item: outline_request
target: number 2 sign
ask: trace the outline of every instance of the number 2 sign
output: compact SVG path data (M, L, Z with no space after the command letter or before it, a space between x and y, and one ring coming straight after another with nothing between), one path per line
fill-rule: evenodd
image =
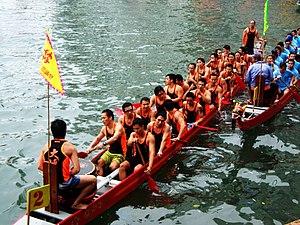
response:
M50 186L49 184L47 185L36 188L31 189L27 191L27 213L40 208L48 206L50 201Z

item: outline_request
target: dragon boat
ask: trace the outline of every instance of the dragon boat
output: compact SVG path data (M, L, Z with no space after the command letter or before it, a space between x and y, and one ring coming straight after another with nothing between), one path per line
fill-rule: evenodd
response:
M298 93L299 89L299 81L297 86L293 86L288 88L288 92L281 97L268 107L260 106L256 106L252 104L248 104L244 105L238 102L233 110L232 115L233 124L237 123L240 130L242 131L246 131L256 127L275 117L291 100L295 98L298 103L300 102L300 97ZM234 124L233 127L234 129Z
M104 177L97 176L97 188L94 194L90 197L87 209L83 210L72 211L70 208L62 207L60 204L59 212L57 213L50 212L44 208L37 209L29 213L30 219L30 224L43 225L57 224L58 225L83 225L91 221L100 215L116 203L133 191L148 179L148 175L144 172L147 167L148 163L127 177L122 181L118 181L118 169ZM180 140L174 142L167 148L163 151L163 155L161 157L155 156L152 170L152 174L154 174L176 154L185 145L197 134L207 130L211 130L207 126L218 112L217 105L206 114L201 122L198 126L194 126L185 133ZM28 213L25 213L21 218L14 223L14 225L22 225L27 224L28 218ZM94 164L104 151L102 151L89 162ZM239 86L236 84L232 96L238 92ZM224 101L228 101L230 97L228 93L224 97Z

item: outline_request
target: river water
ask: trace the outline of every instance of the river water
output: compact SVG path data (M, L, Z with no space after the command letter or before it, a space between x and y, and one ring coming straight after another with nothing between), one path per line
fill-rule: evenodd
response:
M0 6L0 138L0 187L1 191L0 224L10 224L24 213L26 206L26 190L41 185L41 176L37 169L37 161L41 147L47 140L47 85L38 72L40 58L45 39L45 28L49 29L54 48L60 65L62 78L67 95L61 96L51 89L50 94L50 119L62 118L68 122L68 140L77 145L79 151L84 150L97 134L101 125L99 115L103 109L122 105L125 100L135 102L144 96L151 96L155 86L162 83L166 74L172 72L187 75L187 64L202 55L206 60L213 50L229 43L234 52L241 44L241 33L251 19L256 19L258 31L262 34L264 1L186 0L159 1L151 0L80 0L76 1L64 0L2 0ZM246 133L230 128L230 107L214 123L219 132L209 132L198 136L164 166L154 177L162 192L162 196L152 196L144 184L90 224L278 224L284 224L300 217L299 146L300 107L293 101L273 120L268 124ZM269 9L268 51L290 31L299 27L299 9L293 0L271 0ZM239 95L240 99L246 99L245 95Z

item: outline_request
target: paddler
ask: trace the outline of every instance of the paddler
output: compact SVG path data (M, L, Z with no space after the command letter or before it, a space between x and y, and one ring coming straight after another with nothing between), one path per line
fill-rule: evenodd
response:
M127 149L126 144L126 136L125 131L122 125L114 122L114 116L113 112L109 109L102 110L101 118L104 125L96 138L92 142L89 147L87 151L88 154L92 152L95 149L102 149L107 147L108 149L101 157L97 162L98 166L98 175L103 177L104 171L104 166L108 164L111 171L112 171L118 168L123 161L124 161ZM100 142L104 137L106 137L106 141Z
M230 92L230 96L232 94L235 82L236 79L235 74L233 70L233 65L230 63L225 66L225 70L224 70L220 73L220 77L224 79L226 82L227 86L222 86L223 92L222 94L225 95L228 90ZM231 53L230 56L232 56Z
M119 172L119 179L121 180L125 179L127 175L125 171L131 170L135 171L142 167L145 164L149 162L149 164L145 171L146 173L150 175L153 164L153 162L155 155L155 139L153 135L148 131L144 130L143 122L141 118L135 118L133 122L133 128L134 132L132 132L128 140L127 144L130 150L132 151L128 151L128 153L125 161L121 164Z
M156 86L154 89L154 94L150 99L150 106L151 108L154 104L156 108L156 112L164 110L164 102L166 99L170 99L165 92L163 87L161 86Z
M188 70L189 72L186 78L186 82L190 87L193 83L195 88L197 84L199 79L199 75L196 70L196 63L190 63L188 66Z
M172 137L174 136L173 140L180 140L183 135L187 130L187 128L186 123L184 119L184 116L181 111L180 111L174 107L174 103L172 100L168 99L165 102L165 109L167 112L167 122L172 128Z
M205 88L206 84L206 79L204 78L200 78L197 87L197 89L192 91L193 92L195 96L195 100L202 106L203 110L203 115L206 115L209 111L209 105L211 102L211 92L209 91Z
M185 82L184 81L183 76L181 74L177 74L175 75L176 79L176 84L177 84L183 88L183 92L185 93L189 88L189 85Z
M278 99L281 98L282 95L287 93L289 89L288 88L288 87L293 85L293 84L292 80L294 79L294 75L292 73L285 68L287 67L285 62L281 62L279 65L279 70L275 70L273 74L274 76L274 80L278 85ZM287 84L288 86L285 85Z
M158 156L162 156L163 152L164 149L170 146L171 142L171 136L170 125L165 122L167 118L167 114L166 114L165 110L161 111L158 111L155 116L155 121L150 122L148 125L147 130L151 132L155 138L155 149Z
M182 87L176 84L176 78L175 74L167 74L165 79L165 83L166 85L164 89L166 94L174 103L174 107L178 109L182 107L182 98L184 94L184 91Z
M195 97L194 93L190 92L189 91L186 95L185 101L183 103L182 114L183 112L184 118L185 120L188 125L188 128L195 126L196 126L202 121L203 117L203 109L201 105L199 103L195 101Z
M126 134L126 139L128 139L133 131L133 121L135 118L139 118L140 116L135 113L134 110L132 103L128 102L125 102L122 106L123 115L122 115L119 117L118 122L120 124L124 127Z
M218 105L218 111L221 111L222 104L223 92L222 88L220 84L220 81L216 72L214 72L210 74L210 78L209 81L206 86L206 89L210 91L211 93L211 99L210 108L211 110L214 106Z
M147 126L150 122L155 120L155 112L150 106L150 99L147 97L143 97L140 101L141 106L136 110L136 114L140 116L143 121L144 127L146 130L147 128Z
M76 175L80 170L80 165L77 153L76 147L65 139L67 126L63 120L57 119L51 123L51 130L53 137L50 144L49 149L47 143L42 149L38 165L38 169L43 170L43 165L44 161L50 161L50 163L57 165L57 171L58 183L63 186L67 189L73 189L71 188L81 189L81 191L72 205L71 208L76 209L86 209L88 205L81 203L84 198L88 196L95 186L97 181L95 176L91 175ZM72 162L72 167L70 170L70 165Z

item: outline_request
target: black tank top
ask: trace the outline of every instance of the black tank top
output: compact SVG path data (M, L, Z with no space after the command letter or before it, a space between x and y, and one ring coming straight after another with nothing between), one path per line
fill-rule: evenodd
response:
M143 158L145 162L145 163L149 162L149 148L146 142L148 134L148 132L147 132L143 141L141 144L138 141L137 143L139 147L142 154ZM141 158L140 153L139 154L138 150L135 151L137 151L136 153L136 157ZM137 135L136 136L137 138Z
M214 87L214 89L208 91L212 92L211 93L211 103L215 103L216 101L217 95L216 90L218 86Z
M125 130L126 136L126 140L128 140L130 136L130 135L133 131L133 126L131 122L131 125L128 125L125 121L125 114L123 118L123 122L122 124ZM134 118L132 119L132 123L133 121L136 117L134 113Z
M156 99L155 103L157 112L166 110L164 108L164 102L163 104L159 104L157 100L158 98L156 95Z
M247 41L246 46L250 48L254 48L254 42L256 30L253 32L252 33L248 27Z
M174 92L172 93L169 92L169 86L167 89L167 95L172 99L176 99L178 97L175 92L176 88L176 85L174 88ZM173 102L175 108L180 109L180 105L179 102Z
M149 111L148 113L144 118L144 116L141 111L141 117L144 127L145 130L147 130L147 126L149 122L150 123Z
M51 163L56 165L57 167L57 171L58 181L59 183L63 183L65 180L64 181L63 171L64 161L66 165L66 166L70 165L70 160L62 151L62 147L66 140L51 140L51 145L49 149L49 155L47 150L44 154L45 161L49 161ZM48 160L48 155L50 156Z
M197 106L195 103L194 109L192 111L188 110L187 105L186 103L185 107L186 117L187 115L186 120L186 122L189 123L194 123L196 120L197 115L196 110L196 106Z
M116 141L111 144L110 145L109 152L113 154L123 154L122 146L121 139L122 141L122 136L120 136ZM116 125L114 124L113 132L114 133L110 134L107 128L107 125L106 128L106 138L108 139L112 137L114 135L115 131L115 127Z
M159 132L160 133L156 133L154 128L155 124L154 122L153 124L150 131L153 135L155 138L155 147L156 153L158 152L162 141L163 135L163 130L165 126L165 123L162 127Z

